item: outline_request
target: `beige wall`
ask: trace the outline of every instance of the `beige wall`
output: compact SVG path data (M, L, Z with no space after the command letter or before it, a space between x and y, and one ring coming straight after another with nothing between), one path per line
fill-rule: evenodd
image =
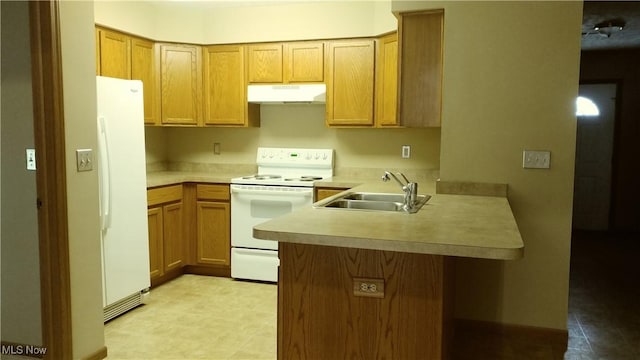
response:
M390 1L352 1L290 2L285 6L277 2L252 2L254 6L230 6L231 2L217 1L197 1L193 2L171 1L96 1L95 6L95 19L96 23L156 40L206 44L292 40L371 36L394 30L397 25L396 18L390 13Z
M100 230L98 211L98 184L97 171L77 172L75 168L75 150L82 148L94 148L94 160L97 147L95 60L95 42L93 16L93 3L82 1L61 1L59 9L61 29L62 65L63 76L67 190L71 287L71 294L73 345L73 359L85 358L104 347L102 299L102 280Z
M576 131L574 102L578 90L580 34L582 2L393 2L394 11L440 7L445 9L445 42L443 112L441 159L441 179L451 180L508 183L509 199L525 244L525 255L523 260L503 262L462 260L458 262L457 317L554 328L566 328L569 270L575 135ZM551 150L551 168L547 170L522 169L522 149Z
M40 295L40 275L36 201L37 197L35 171L27 171L25 163L25 149L34 147L30 54L28 2L1 1L1 42L2 46L1 73L1 112L2 116L1 133L1 173L2 177L1 200L1 301L1 340L26 344L42 345L42 337Z
M257 146L275 147L335 148L335 165L337 173L342 168L391 168L439 170L440 129L328 129L324 121L324 106L320 105L261 105L261 127L252 129L236 129L216 128L196 129L180 128L168 129L168 161L175 162L218 163L241 164L255 164L255 155ZM401 145L412 145L412 157L408 159L401 159ZM213 142L221 142L221 155L213 155Z

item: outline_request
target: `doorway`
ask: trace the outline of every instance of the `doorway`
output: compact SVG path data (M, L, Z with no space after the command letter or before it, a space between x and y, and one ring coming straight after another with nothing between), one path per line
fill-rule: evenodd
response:
M594 112L582 112L577 117L576 155L575 165L573 212L573 228L578 230L605 231L609 230L611 214L611 191L614 135L616 112L617 83L602 83L600 84L580 84L579 89L579 96L587 102L595 106Z

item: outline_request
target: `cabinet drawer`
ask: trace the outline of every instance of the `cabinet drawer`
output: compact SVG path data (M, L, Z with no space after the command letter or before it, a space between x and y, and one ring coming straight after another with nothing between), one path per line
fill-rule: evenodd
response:
M182 200L182 185L172 185L174 186L169 186L150 189L147 192L147 198L148 206L153 206L159 204L176 201Z
M228 201L230 198L229 186L225 184L197 184L196 189L197 199L202 200L219 200Z

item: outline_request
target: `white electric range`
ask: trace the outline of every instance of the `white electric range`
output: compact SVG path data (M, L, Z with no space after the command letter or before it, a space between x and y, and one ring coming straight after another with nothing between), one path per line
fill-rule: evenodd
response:
M313 203L313 189L315 181L330 179L333 174L333 149L270 148L260 147L257 151L258 173L231 179L230 187L231 195L231 274L232 278L277 282L279 261L278 256L278 242L256 239L253 236L253 227L256 225Z

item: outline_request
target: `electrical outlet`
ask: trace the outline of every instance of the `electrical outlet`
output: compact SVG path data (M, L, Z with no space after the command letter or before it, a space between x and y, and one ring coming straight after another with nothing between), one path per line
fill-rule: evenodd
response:
M355 296L371 297L378 298L384 298L384 279L357 278L353 278L353 291Z
M403 145L402 148L402 158L410 158L411 154L411 146L409 145Z
M546 169L550 168L550 151L539 151L523 150L523 168L529 168Z
M214 142L214 146L213 147L214 151L214 155L220 155L220 148L221 144L218 142Z
M93 156L92 149L76 149L77 170L78 172L89 171L93 170Z

